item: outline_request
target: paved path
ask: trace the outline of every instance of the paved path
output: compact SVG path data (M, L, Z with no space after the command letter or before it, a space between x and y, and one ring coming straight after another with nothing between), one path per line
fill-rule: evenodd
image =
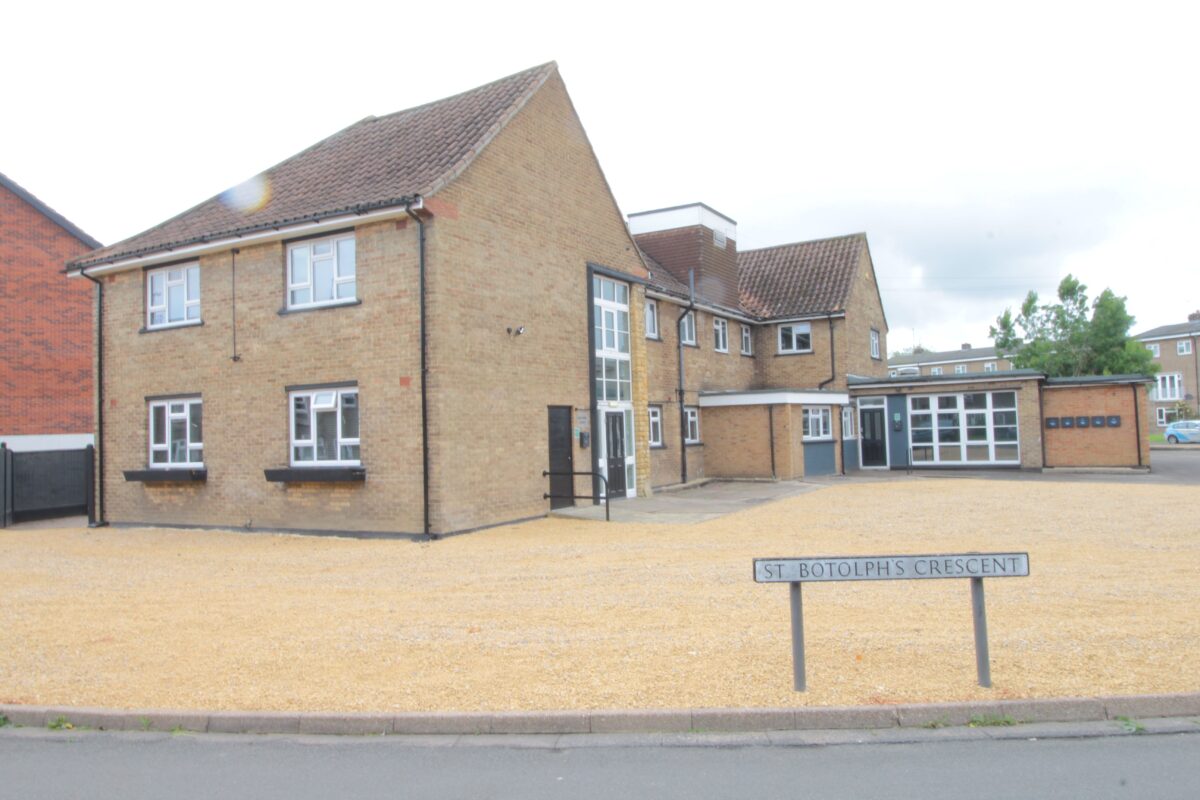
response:
M816 484L793 481L772 482L762 481L714 481L699 486L671 491L658 491L650 497L624 498L612 502L611 519L619 522L687 524L713 519L760 504L805 493L820 488ZM604 520L604 508L579 501L581 505L557 510L553 514L569 517Z
M834 733L823 739L814 731L804 739L771 734L699 735L665 741L644 736L606 737L289 737L0 731L0 798L172 797L177 799L222 797L287 798L464 798L519 797L524 799L642 797L669 798L961 798L1195 798L1200 760L1200 729L1192 722L1190 731L1162 720L1143 735L1117 729L1111 722L1100 728L1037 726L997 729L947 729L905 733L903 740L868 731Z

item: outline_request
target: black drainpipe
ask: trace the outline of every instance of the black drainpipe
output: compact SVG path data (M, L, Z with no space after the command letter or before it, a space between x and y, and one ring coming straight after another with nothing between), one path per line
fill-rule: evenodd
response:
M596 381L595 358L596 344L594 316L595 312L595 272L591 264L588 264L586 272L587 280L586 288L588 345L587 360L587 384L590 401L589 409L592 438L590 449L593 506L601 503L599 447L596 437L600 429L598 401L596 391Z
M689 270L689 304L681 313L677 320L678 384L677 390L680 419L680 437L681 484L686 484L688 480L687 457L686 449L687 429L685 394L684 346L682 336L682 323L687 314L693 312L695 307L694 270Z
M818 385L818 389L821 390L836 379L836 360L834 342L834 332L833 317L828 317L829 326L830 364L831 373L829 378L823 381Z
M1039 437L1041 444L1042 469L1044 470L1047 466L1047 446L1045 429L1044 396L1044 383L1040 380L1037 384L1038 390L1038 396L1040 424Z
M776 456L774 438L773 411L774 405L768 405L769 436L770 442L771 471L772 479L777 481Z
M421 414L423 505L423 530L425 535L434 540L438 538L431 530L430 499L430 458L428 428L427 363L427 352L428 346L426 324L426 233L424 221L411 209L417 198L405 202L405 212L417 223L419 230L419 315Z
M1141 454L1141 432L1140 427L1139 400L1138 393L1139 389L1145 390L1144 386L1137 384L1132 384L1134 406L1136 439L1138 462L1139 467L1143 466L1143 462Z
M237 347L236 292L236 257L240 252L240 248L233 248L231 252L231 312L232 334L232 351L231 360L238 363L241 359Z
M99 512L94 520L89 520L89 527L102 527L108 524L104 519L106 508L105 504L104 457L104 369L103 326L103 282L81 270L79 274L93 282L97 288L97 323L96 336L97 358L97 409L96 430L97 440L96 445L98 485L98 504Z

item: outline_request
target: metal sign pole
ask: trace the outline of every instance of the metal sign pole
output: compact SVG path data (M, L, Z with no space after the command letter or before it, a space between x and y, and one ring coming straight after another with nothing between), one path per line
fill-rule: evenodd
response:
M983 688L991 688L990 664L983 579L978 577L970 577L978 683Z
M802 602L801 582L790 582L789 586L790 592L791 623L793 660L794 686L795 691L806 691L806 680Z

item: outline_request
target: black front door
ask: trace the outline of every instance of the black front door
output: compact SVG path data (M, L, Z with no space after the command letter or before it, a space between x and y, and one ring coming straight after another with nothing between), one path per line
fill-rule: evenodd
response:
M608 412L605 416L606 450L608 487L610 497L623 497L626 493L625 466L626 456L625 447L624 412Z
M882 467L887 466L886 444L887 440L885 409L881 408L865 408L860 410L860 430L863 467Z
M549 416L549 470L552 474L549 481L550 505L551 509L574 505L574 479L570 474L573 470L571 406L550 406L548 410Z

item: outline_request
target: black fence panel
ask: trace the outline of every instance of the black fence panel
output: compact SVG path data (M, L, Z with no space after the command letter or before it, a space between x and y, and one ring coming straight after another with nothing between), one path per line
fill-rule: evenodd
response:
M11 479L13 519L17 521L88 513L88 476L91 470L91 448L77 450L11 453L12 475Z

